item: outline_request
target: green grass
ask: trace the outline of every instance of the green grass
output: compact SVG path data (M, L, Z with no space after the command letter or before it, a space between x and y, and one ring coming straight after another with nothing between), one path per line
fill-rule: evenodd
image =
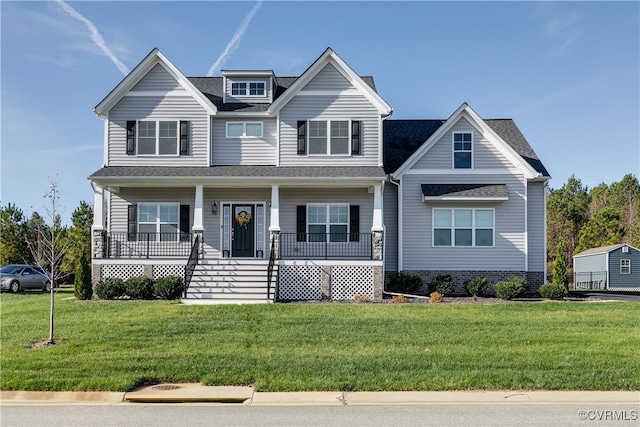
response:
M165 301L74 301L72 292L58 292L56 299L56 338L64 344L30 350L29 345L48 338L49 295L37 293L3 294L0 298L1 390L85 390L126 391L146 382L202 382L209 385L254 385L258 391L343 390L464 390L469 389L640 390L640 304L631 302L603 303L567 302L533 303L509 303L492 305L382 304L280 304L232 306L187 306Z

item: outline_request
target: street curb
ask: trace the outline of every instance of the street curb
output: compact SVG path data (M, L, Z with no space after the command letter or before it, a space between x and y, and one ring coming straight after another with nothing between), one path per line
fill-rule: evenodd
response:
M17 403L21 402L28 403L122 403L124 400L125 393L121 392L77 392L69 391L61 392L39 391L0 391L0 403Z

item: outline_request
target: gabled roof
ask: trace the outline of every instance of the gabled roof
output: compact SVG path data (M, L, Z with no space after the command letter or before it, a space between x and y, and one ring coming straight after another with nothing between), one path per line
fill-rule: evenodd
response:
M616 250L626 246L635 250L640 252L640 250L632 246L625 243L620 243L622 244L617 244L605 246L589 249L574 255L574 257L578 257L592 255L609 253Z
M385 120L384 125L384 158L385 170L395 176L400 176L413 166L440 138L446 134L460 118L464 117L481 133L499 149L504 155L530 179L542 177L549 178L548 172L513 121L509 119L503 119L483 120L464 102L447 120Z
M216 113L216 108L212 102L199 90L155 47L104 99L94 108L94 112L99 116L103 115L107 112L129 92L152 68L158 64L162 66L178 83L183 88L205 109L211 114Z
M289 88L284 94L277 99L269 106L268 111L272 113L279 111L284 106L314 77L329 63L335 66L338 71L374 105L382 115L390 115L392 111L391 106L378 95L373 85L368 84L330 48L327 48L319 58L308 68L302 74Z
M421 187L423 195L423 201L504 201L508 200L508 193L507 186L503 184L422 184Z

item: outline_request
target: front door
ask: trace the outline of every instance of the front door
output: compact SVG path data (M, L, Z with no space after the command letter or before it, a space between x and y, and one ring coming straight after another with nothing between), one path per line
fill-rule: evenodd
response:
M255 205L239 204L233 204L232 209L233 216L232 219L232 257L255 257L255 252L254 236L255 232L255 218L254 211Z

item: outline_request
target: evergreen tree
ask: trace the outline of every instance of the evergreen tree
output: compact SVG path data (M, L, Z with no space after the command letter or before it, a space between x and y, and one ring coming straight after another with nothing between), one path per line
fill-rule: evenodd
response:
M558 244L558 253L555 259L553 273L553 283L555 284L564 285L568 289L569 280L567 274L567 266L565 250L565 243L562 239Z
M72 214L72 224L68 231L68 236L70 244L61 264L61 270L70 275L76 269L79 264L82 256L91 259L91 227L93 220L93 211L91 206L82 200L79 205Z
M91 280L91 271L85 254L81 255L79 263L75 271L75 278L74 283L75 297L79 300L91 300L93 292Z
M0 208L0 265L19 263L28 263L32 260L25 236L25 218L23 212L10 202L6 207Z

